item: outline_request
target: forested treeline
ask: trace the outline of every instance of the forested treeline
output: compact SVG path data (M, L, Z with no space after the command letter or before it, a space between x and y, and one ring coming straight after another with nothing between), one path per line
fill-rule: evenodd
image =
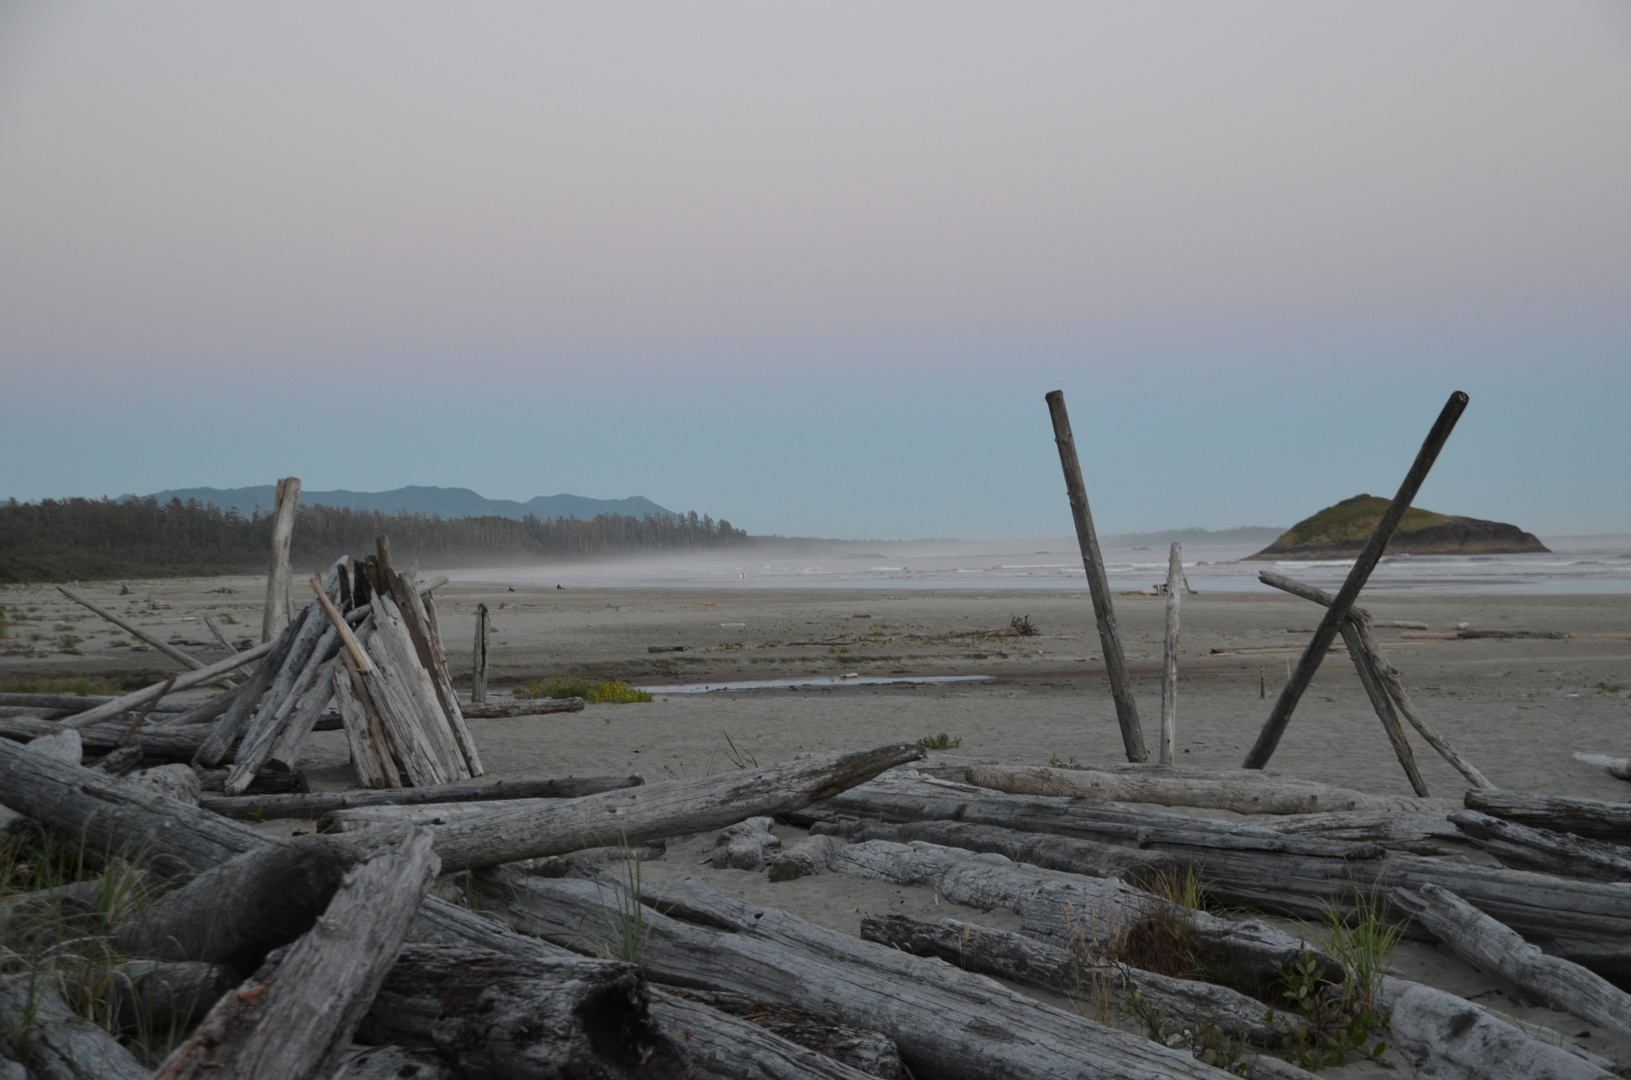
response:
M195 501L73 499L0 503L0 583L41 582L136 577L186 576L265 571L270 552L271 518L267 513L248 517ZM297 565L321 565L341 555L371 552L379 532L389 533L398 559L512 559L663 551L737 544L748 539L746 532L704 515L652 516L600 515L590 520L484 517L448 519L405 513L395 515L322 506L301 506L297 513L291 554Z

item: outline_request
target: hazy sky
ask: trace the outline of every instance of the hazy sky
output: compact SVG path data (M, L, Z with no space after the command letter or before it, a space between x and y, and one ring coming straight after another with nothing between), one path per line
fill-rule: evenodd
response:
M643 495L761 532L877 538L1067 534L1071 525L1043 396L1064 389L1101 531L1286 523L1359 490L1390 496L1447 394L1464 388L1473 401L1418 504L1554 532L1631 531L1631 11L1625 3L614 4L211 3L0 5L0 496L112 495L194 485L241 486L299 474L309 488L466 485L492 497Z

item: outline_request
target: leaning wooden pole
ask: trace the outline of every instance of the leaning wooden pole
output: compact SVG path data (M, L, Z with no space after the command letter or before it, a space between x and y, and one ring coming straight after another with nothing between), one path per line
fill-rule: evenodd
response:
M1175 724L1180 603L1184 582L1181 557L1181 545L1175 541L1170 548L1167 584L1163 671L1161 725L1159 763L1168 766L1174 763L1175 745Z
M476 623L473 653L473 677L471 698L472 704L484 704L487 699L488 651L489 610L485 604L478 604L476 611Z
M270 566L263 619L262 642L272 641L292 619L294 607L291 587L289 555L295 516L301 485L299 478L290 477L278 480L272 527Z
M1285 685L1258 738L1242 765L1247 768L1264 768L1274 752L1294 710L1342 626L1359 593L1382 556L1387 545L1469 401L1468 395L1458 390L1451 395L1429 433L1395 497L1383 515L1319 626L1290 678Z
M1062 391L1055 390L1046 395L1088 583L1107 673L1128 760L1135 763L1147 761L1148 757L1112 605L1108 582L1091 515L1082 474Z

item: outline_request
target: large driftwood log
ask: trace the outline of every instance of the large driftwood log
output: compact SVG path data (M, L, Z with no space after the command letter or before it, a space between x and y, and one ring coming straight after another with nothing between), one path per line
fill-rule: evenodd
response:
M636 966L574 957L521 957L467 947L415 944L405 946L375 998L359 1034L368 1041L435 1046L460 1074L506 1080L539 1080L554 1077L679 1079L687 1075L685 1055L648 1017L647 989Z
M1465 835L1472 838L1483 850L1513 868L1563 876L1605 881L1631 882L1631 847L1525 825L1473 811L1456 811L1448 819Z
M241 738L256 716L263 697L267 698L310 621L311 609L306 607L274 640L266 659L255 671L240 689L241 694L211 727L194 760L195 764L205 768L215 768L225 761L235 743Z
M293 618L295 609L291 585L289 555L295 518L301 487L299 477L286 477L277 482L271 537L271 552L266 597L263 613L262 642L270 641L282 631Z
M393 583L393 592L420 657L422 666L430 678L436 700L442 711L466 768L471 776L478 777L485 773L478 750L465 722L446 662L445 652L439 639L430 610L421 595L416 571L410 569L397 577L396 581L405 587L398 591Z
M463 714L466 718L479 719L494 719L541 715L563 712L578 712L585 708L585 700L580 697L552 698L529 699L505 703L492 703L481 705L474 705L464 708Z
M370 697L381 719L391 752L415 786L429 786L469 778L468 770L457 748L447 722L436 703L428 675L421 668L395 604L384 592L376 594L373 605L375 628L368 647L369 665L358 664Z
M649 1002L652 1019L684 1045L700 1080L871 1080L881 1074L865 1072L762 1028L759 1024L731 1015L683 995L654 988Z
M1027 863L1047 869L1097 877L1136 878L1135 868L1180 869L1184 863L1158 854L1097 841L1047 835L957 821L928 821L898 824L886 824L870 821L853 821L836 825L817 824L818 831L835 831L852 841L883 840L905 843L919 841L976 852L1001 854L1017 863ZM830 853L822 862L823 869L830 864Z
M0 977L0 1069L8 1058L14 1060L23 1053L18 1043L26 1038L30 1050L26 1075L31 1080L151 1080L152 1075L110 1032L74 1014L50 979L32 987L27 975Z
M82 757L82 747L79 733L73 729L63 730L59 729L37 737L24 745L24 751L76 766ZM4 806L0 806L0 835L18 828L27 820L23 814Z
M367 788L401 790L402 773L391 752L383 721L368 691L366 680L349 649L339 656L340 663L332 669L333 695L340 713L350 753L350 760L360 782Z
M25 708L67 714L77 714L114 700L112 696L64 694L45 694L2 692L0 696L0 706ZM191 706L161 701L155 705L154 712L182 712Z
M181 888L158 898L139 918L119 928L114 941L127 953L165 960L223 963L241 972L254 970L273 949L288 944L306 933L327 908L348 873L367 857L362 849L332 837L306 836L244 853L206 871Z
M801 1009L834 1022L875 1029L894 1040L912 1073L954 1080L1057 1078L1137 1080L1222 1076L1183 1053L1029 1000L989 979L819 927L781 911L734 901L694 882L672 882L664 889L663 914L646 909L641 963L648 976L681 985L738 992L763 1002ZM617 900L606 887L592 881L512 877L512 893L495 895L532 931L588 950L606 934L616 918Z
M868 914L862 919L861 938L921 956L934 956L967 970L1053 991L1074 1000L1092 1000L1102 989L1126 1004L1133 988L1153 1007L1165 1007L1171 1020L1219 1029L1232 1037L1263 1046L1277 1046L1283 1037L1271 1021L1274 1014L1262 1002L1224 986L1170 977L1116 963L1096 962L1094 958L1024 935L949 919L930 924L898 916ZM1295 1023L1294 1014L1283 1017Z
M1608 802L1563 796L1496 791L1467 791L1464 797L1465 808L1533 827L1565 832L1613 843L1631 845L1631 803Z
M1537 1040L1457 996L1417 984L1401 994L1391 1007L1392 1044L1403 1054L1418 1080L1609 1080L1613 1075L1559 1048Z
M1148 756L1117 624L1107 576L1093 521L1071 427L1062 391L1048 392L1046 397L1086 574L1104 661L1127 757L1130 762L1146 762Z
M863 752L815 754L767 767L617 790L570 800L538 800L522 803L482 803L476 811L457 815L458 803L446 804L445 825L436 827L436 849L447 870L471 869L524 859L721 828L753 816L774 815L794 810L872 778L886 769L921 758L923 751L914 745L894 745ZM389 838L395 826L367 831ZM335 818L363 811L342 811Z
M764 1004L738 993L668 986L661 989L669 995L707 1006L712 1010L750 1020L754 1026L872 1076L888 1080L902 1080L903 1070L898 1049L890 1039L878 1032L830 1022L802 1011Z
M1461 958L1524 995L1588 1021L1631 1036L1631 995L1582 967L1559 958L1545 955L1539 948L1447 890L1426 883L1417 891L1395 890L1397 901Z
M1453 802L1401 796L1376 795L1308 781L1269 775L1257 770L1209 771L1158 766L1076 769L1059 769L1036 766L987 765L968 768L966 777L971 784L1013 794L1038 795L1222 809L1247 814L1294 814L1339 811L1441 812L1454 806Z
M1280 816L1263 819L1260 824L1283 835L1317 837L1330 840L1379 845L1386 849L1426 855L1462 854L1470 846L1466 837L1451 823L1446 813L1426 814L1400 813L1384 811L1356 811Z
M520 799L577 798L602 792L640 786L645 782L640 775L595 777L569 777L558 779L501 781L485 784L442 785L437 787L380 791L319 792L296 794L206 799L200 803L207 810L238 819L283 818L315 819L332 812L365 807L429 805L453 802L466 803Z
M65 726L84 728L110 719L132 710L138 710L172 692L178 692L214 682L222 676L272 653L273 643L266 643L224 659L201 670L186 673L173 679L167 679L126 695L111 699L62 721Z
M886 841L868 841L838 849L830 862L833 870L908 885L926 886L950 900L982 909L1007 908L1020 914L1025 932L1061 947L1109 948L1121 940L1136 938L1150 923L1176 919L1184 924L1212 974L1227 985L1255 989L1269 985L1313 947L1309 943L1258 921L1235 923L1205 912L1185 909L1121 881L1052 871L1016 864L1000 855L980 854L918 842L904 845ZM1343 982L1345 972L1338 960L1313 950L1332 982Z
M332 1074L338 1053L345 1049L387 975L439 866L426 833L413 833L396 849L353 869L334 896L323 915L306 934L234 992L226 994L195 1031L158 1069L155 1080L178 1080L182 1078L277 1077L299 1080Z
M174 729L145 727L137 730L126 745L141 750L145 758L157 762L188 761L194 756L206 737L208 730L201 728ZM61 731L63 726L56 722L31 718L0 718L0 739L26 741ZM94 726L77 729L86 751L106 751L116 747L129 728L127 723L106 722Z
M221 996L238 983L239 976L224 966L200 962L170 962L154 960L137 960L121 964L113 976L119 1027L126 1032L183 1031L203 1017Z

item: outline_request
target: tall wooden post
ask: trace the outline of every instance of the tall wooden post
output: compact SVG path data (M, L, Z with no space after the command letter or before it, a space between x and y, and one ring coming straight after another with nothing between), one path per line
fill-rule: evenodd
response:
M1286 728L1297 704L1345 621L1360 591L1382 556L1391 538L1469 401L1467 393L1457 391L1451 395L1419 451L1405 479L1316 630L1314 636L1280 695L1256 742L1248 754L1242 767L1260 769L1266 766Z
M1091 516L1080 466L1062 392L1055 390L1046 395L1086 573L1111 690L1128 760L1137 763L1146 761L1148 756L1113 611L1108 582Z
M473 678L471 699L473 704L484 704L487 699L488 651L488 635L489 613L486 604L477 604L473 659Z
M300 478L288 477L278 481L272 527L270 565L263 619L262 643L273 640L293 620L294 608L290 570L290 548L295 517L301 486Z
M1174 542L1170 548L1167 582L1166 613L1159 762L1163 765L1173 765L1175 750L1175 723L1180 602L1184 583L1181 556L1181 544Z

